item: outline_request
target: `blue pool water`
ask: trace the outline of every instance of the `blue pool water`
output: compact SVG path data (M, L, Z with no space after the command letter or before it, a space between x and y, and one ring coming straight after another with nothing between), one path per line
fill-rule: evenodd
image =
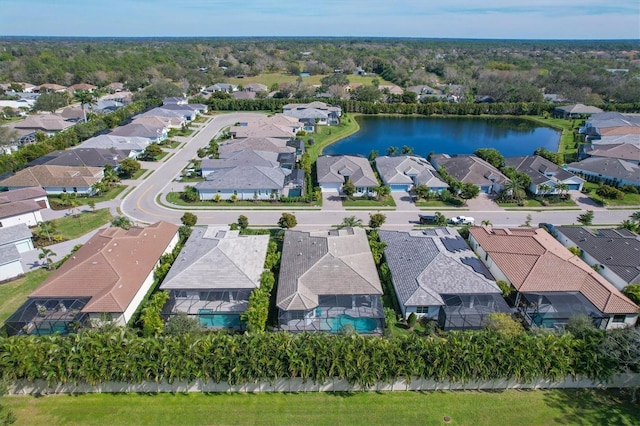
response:
M331 332L336 333L340 332L343 327L348 324L352 326L358 333L369 333L375 331L378 326L378 321L373 318L355 318L345 314L339 316L334 318L329 318L329 322L331 327Z
M554 152L557 151L561 133L551 128L540 126L527 120L515 118L476 118L458 117L442 118L420 117L360 117L358 121L360 128L358 132L325 148L322 154L346 154L367 156L373 150L377 150L380 155L386 155L387 148L394 146L400 149L404 145L412 147L414 154L426 157L431 153L464 154L472 154L477 148L495 148L505 156L514 156L531 155L536 148L542 147Z
M197 311L200 324L205 327L232 328L236 328L240 326L240 316L237 314L214 314L212 310L208 309L201 309Z

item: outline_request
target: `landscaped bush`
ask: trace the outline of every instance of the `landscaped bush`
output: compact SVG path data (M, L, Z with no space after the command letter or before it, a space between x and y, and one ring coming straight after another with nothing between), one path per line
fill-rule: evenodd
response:
M604 198L611 199L620 199L624 198L624 192L614 187L606 185L602 185L596 190L596 194Z
M449 332L442 336L421 337L414 334L392 338L366 337L355 335L333 335L322 333L264 333L237 335L221 334L139 337L129 330L105 332L90 330L77 335L63 336L17 336L0 339L0 370L6 380L44 380L50 384L87 382L93 384L111 381L134 383L146 381L192 381L199 379L236 384L276 380L280 378L297 377L316 382L324 382L333 377L364 386L371 386L377 381L389 382L401 378L420 377L441 381L467 382L506 379L528 382L538 379L561 380L570 375L605 380L625 367L636 368L627 361L599 350L608 338L604 332L596 330L583 338L578 338L569 333L558 335L550 333L502 333L493 331ZM619 349L638 337L617 336L611 345Z
M629 184L625 184L620 187L620 191L621 190L626 193L638 194L639 192L639 190L637 186Z

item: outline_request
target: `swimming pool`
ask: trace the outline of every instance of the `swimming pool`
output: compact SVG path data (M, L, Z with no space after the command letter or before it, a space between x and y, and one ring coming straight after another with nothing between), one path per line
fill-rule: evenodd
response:
M214 314L214 311L207 309L199 309L198 312L198 318L201 326L207 327L228 328L236 328L240 326L240 315L236 314L221 314L223 313Z
M329 318L330 327L331 332L336 333L340 332L345 325L351 325L357 333L370 333L374 331L378 328L378 321L373 318L355 318L350 316L346 314L342 314L337 317L333 318Z

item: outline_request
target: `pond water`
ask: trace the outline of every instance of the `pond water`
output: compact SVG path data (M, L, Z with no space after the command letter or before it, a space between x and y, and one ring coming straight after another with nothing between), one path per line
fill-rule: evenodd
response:
M367 157L371 150L377 150L380 155L386 155L387 148L394 146L400 149L404 145L412 147L414 154L426 157L431 153L464 154L472 154L477 148L495 148L506 157L511 156L531 155L536 148L542 147L554 152L557 150L561 132L547 127L541 127L530 121L514 118L470 118L462 117L440 118L404 117L366 117L359 117L360 131L325 148L322 154L359 154Z

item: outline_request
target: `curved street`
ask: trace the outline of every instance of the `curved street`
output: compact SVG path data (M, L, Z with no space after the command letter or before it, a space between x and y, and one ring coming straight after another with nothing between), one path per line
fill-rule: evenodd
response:
M183 208L176 206L170 207L163 201L167 193L181 190L185 184L175 181L191 159L195 158L198 148L206 147L211 139L226 127L261 114L251 113L233 113L216 115L198 128L192 137L183 139L187 142L162 163L149 163L149 168L156 168L148 177L137 181L137 185L125 196L120 205L120 211L136 223L152 223L162 219L177 224L185 211L189 211L197 215L199 224L214 225L222 225L235 222L240 214L247 216L252 226L275 226L283 211L295 213L298 224L297 228L306 229L327 228L340 223L345 217L353 215L367 223L369 219L369 213L379 210L347 210L337 208L335 203L326 203L322 209L312 208L287 209L283 208L240 208L236 209L224 208L220 209L203 207ZM447 217L462 214L473 216L477 223L487 219L495 226L522 226L526 224L528 215L532 215L530 223L533 227L542 222L557 224L574 224L581 210L547 210L541 209L523 210L481 209L487 204L481 204L478 209L472 207L462 212L441 210ZM395 229L410 229L416 224L418 211L416 207L407 203L399 203L396 210L381 210L387 217L384 228ZM634 210L609 210L595 207L594 225L616 225L627 219Z

